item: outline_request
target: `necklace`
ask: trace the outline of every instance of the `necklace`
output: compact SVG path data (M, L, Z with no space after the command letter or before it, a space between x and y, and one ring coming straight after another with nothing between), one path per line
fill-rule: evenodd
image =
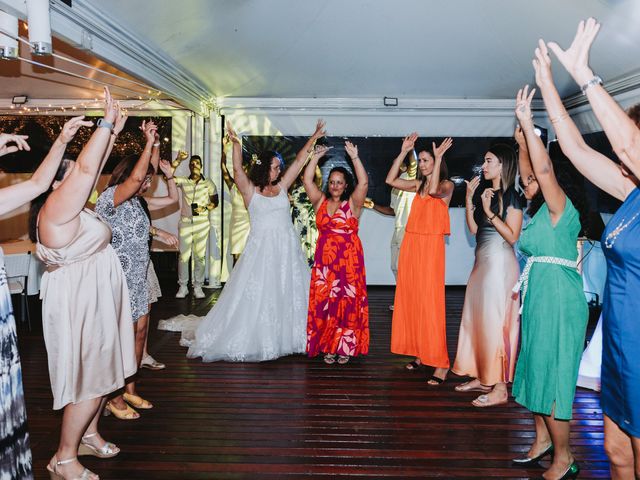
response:
M611 249L621 232L625 230L638 216L640 212L637 212L628 222L624 223L627 218L622 218L618 225L605 237L605 247Z

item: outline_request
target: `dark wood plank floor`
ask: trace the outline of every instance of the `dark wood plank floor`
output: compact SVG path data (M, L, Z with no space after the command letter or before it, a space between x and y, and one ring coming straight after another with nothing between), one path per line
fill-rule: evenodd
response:
M178 345L179 334L156 331L157 320L181 313L205 314L218 293L211 290L207 300L174 300L175 285L163 285L166 296L153 308L150 350L157 359L167 363L168 369L158 372L142 371L140 391L157 405L136 421L120 421L108 416L101 421L102 434L123 450L115 459L104 460L83 456L85 464L106 479L285 479L338 478L361 479L454 478L537 478L543 470L510 467L510 458L526 450L533 437L533 422L528 412L512 401L507 405L482 411L469 405L475 394L456 393L452 388L463 379L454 376L441 387L428 387L425 382L427 371L411 372L402 369L407 359L389 353L391 312L387 309L393 298L393 288L370 287L371 345L370 355L343 366L322 364L321 360L295 356L259 364L205 363L185 359L185 349ZM45 465L56 447L61 415L53 411L44 345L36 325L32 334L20 329L20 345L36 478L46 478ZM597 394L586 390L577 391L572 426L572 442L583 472L580 478L608 478L608 464L603 449L602 417ZM447 288L447 315L450 355L454 359L464 288Z

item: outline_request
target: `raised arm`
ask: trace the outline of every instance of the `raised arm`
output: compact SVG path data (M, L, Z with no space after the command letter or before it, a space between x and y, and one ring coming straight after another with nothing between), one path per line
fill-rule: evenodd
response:
M324 197L323 193L315 180L316 169L319 159L323 157L330 148L328 146L320 145L316 145L313 149L310 159L303 173L303 184L308 197L315 210L317 211Z
M440 181L440 176L441 166L445 152L452 146L453 142L450 137L444 140L440 145L436 147L435 142L432 142L432 146L434 154L434 168L429 180L428 191L429 195L436 198L441 198L448 206L454 190L454 183L447 179Z
M148 169L150 162L157 126L151 121L147 122L143 122L146 141L145 147L128 178L116 186L114 193L114 207L118 207L119 205L133 197L139 190L147 175Z
M465 206L465 216L467 225L469 230L472 235L476 235L478 227L475 221L474 216L475 206L473 202L473 197L476 190L480 183L480 176L475 176L469 181L465 180L466 185Z
M159 167L165 176L167 183L168 193L166 196L158 197L145 197L149 208L149 210L157 210L178 203L178 192L174 177L173 176L173 170L170 163L166 160L159 160Z
M535 132L531 109L531 102L536 89L534 89L529 93L528 88L528 84L524 88L519 90L516 99L516 115L526 139L533 173L543 195L551 216L552 224L555 225L562 215L564 211L566 202L566 197L565 193L560 186L557 181L551 160L541 139Z
M289 188L298 177L307 160L313 154L316 141L320 138L326 135L325 127L325 123L322 119L318 119L314 133L309 138L303 147L297 154L295 159L291 165L287 168L282 177L281 182L286 191Z
M403 141L399 155L395 158L385 180L387 184L396 189L405 191L416 192L419 187L419 182L415 178L415 173L412 180L407 180L399 178L401 165L407 155L414 150L415 144L418 137L418 133L414 132L403 139ZM417 162L416 164L416 173L417 171Z
M0 215L7 213L32 200L49 189L62 160L67 145L73 138L81 126L93 126L92 122L83 120L85 116L79 116L71 119L65 123L61 132L54 142L47 155L29 180L0 189ZM0 155L21 150L30 150L26 140L27 136L0 134Z
M61 227L76 219L79 213L84 207L100 172L100 167L111 135L111 131L107 124L96 129L78 156L75 166L71 171L67 179L56 189L50 195L41 211L40 218L47 220L41 223L40 233L42 237L52 238L48 234L59 233L55 240L62 243L76 232L62 232L56 227ZM105 87L105 101L104 122L112 124L116 120L119 109L118 103L113 100L108 89Z
M608 158L589 147L585 142L581 134L565 108L554 84L551 69L551 62L546 45L542 39L535 51L535 57L533 64L535 70L536 82L540 89L551 122L562 151L582 175L598 187L618 199L622 201L635 186L629 179L624 177L616 164Z
M358 147L347 140L345 143L345 150L351 159L352 161L357 182L355 188L350 197L350 204L353 214L357 217L359 217L368 191L368 176L366 171L358 154Z
M111 153L116 140L118 135L121 133L128 118L128 116L121 110L119 110L110 136L108 145L106 150L101 161L99 170L101 173ZM92 192L95 192L95 197L98 198L98 192L96 191L98 180L99 182L99 176L97 176L93 187Z
M153 167L154 173L157 173L159 167L160 157L160 138L156 130L154 137L154 142L152 146L151 156L150 163ZM144 125L145 127L144 120L141 128L144 133Z
M518 146L518 170L521 178L528 181L535 178L528 151L527 141L520 125L515 126L514 137Z
M235 183L239 191L242 195L247 207L253 194L254 186L253 184L242 167L242 147L239 138L229 122L227 122L227 131L233 146L232 154L233 172Z
M226 151L228 143L231 142L226 134L223 139L223 146L221 154L221 165L222 177L228 189L231 190L234 184L234 179L229 171L226 163L227 161Z
M600 24L593 17L585 21L580 21L576 35L571 45L567 50L562 50L555 42L550 42L549 46L562 64L587 96L592 109L618 157L636 177L640 179L640 129L603 87L600 78L595 76L589 65L589 54L591 46L600 28Z

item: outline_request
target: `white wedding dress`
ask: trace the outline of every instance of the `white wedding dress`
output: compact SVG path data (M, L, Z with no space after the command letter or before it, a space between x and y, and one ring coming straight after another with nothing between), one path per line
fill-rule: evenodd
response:
M216 304L198 324L190 344L187 357L201 357L206 362L223 360L228 361L254 362L270 360L286 355L306 352L306 331L310 273L300 242L292 223L288 198L283 187L275 197L267 197L255 191L248 207L251 226L245 249L234 267ZM190 338L188 332L183 332L183 338Z

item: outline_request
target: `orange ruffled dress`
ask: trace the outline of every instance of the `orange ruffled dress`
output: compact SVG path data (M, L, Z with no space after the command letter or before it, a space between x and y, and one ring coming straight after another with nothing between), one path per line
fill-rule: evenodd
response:
M368 354L369 340L369 322L365 267L362 244L358 236L358 219L352 214L348 200L344 201L331 217L327 210L327 199L317 211L316 220L319 232L311 278L307 327L307 353L311 357L324 353L352 356Z
M393 353L418 357L423 364L435 367L450 368L446 337L445 300L445 235L450 235L450 223L448 207L444 200L427 195L423 196L416 195L412 203L404 238L401 245L398 264L398 272L392 326L391 349Z

